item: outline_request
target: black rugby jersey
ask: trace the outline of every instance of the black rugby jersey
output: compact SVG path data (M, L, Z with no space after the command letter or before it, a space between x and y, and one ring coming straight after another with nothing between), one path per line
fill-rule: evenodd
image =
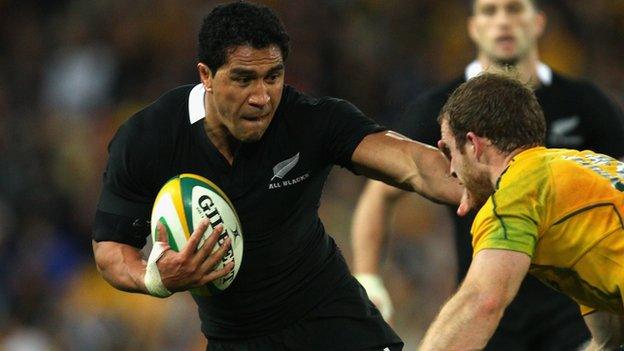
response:
M208 336L223 338L238 338L266 334L294 322L322 300L325 295L348 277L350 273L342 255L331 237L327 235L317 213L322 189L332 165L339 165L351 169L351 155L365 135L384 130L347 101L331 98L311 98L286 85L274 117L262 138L258 142L241 144L231 166L213 145L205 133L203 123L204 112L203 87L190 85L177 88L160 97L156 102L139 112L122 125L109 145L109 160L103 179L103 190L98 204L94 228L94 241L112 240L142 248L150 232L147 224L153 202L161 186L170 178L181 173L194 173L211 180L223 190L232 201L242 224L244 243L244 253L239 273L228 289L216 296L208 297L193 296L198 305L203 333ZM286 160L295 166L285 171L275 166Z
M624 120L621 109L595 86L589 82L570 79L554 72L547 65L539 64L537 73L542 85L534 92L544 112L547 126L546 143L548 147L583 149L589 149L619 158L624 156ZM527 275L522 284L515 299L508 307L492 340L497 341L520 336L526 338L539 332L534 326L538 321L544 327L552 325L555 329L562 326L550 321L561 316L569 316L566 323L575 325L577 335L560 335L570 341L589 339L589 333L578 311L578 306L567 297L545 286L534 277ZM440 126L437 121L438 114L452 92L468 78L476 76L482 69L476 61L467 67L465 75L437 88L420 95L408 108L397 129L408 137L434 146L440 138ZM460 217L455 214L456 207L448 207L454 224L455 238L458 266L458 282L464 279L470 265L473 253L470 230L476 211L464 217Z

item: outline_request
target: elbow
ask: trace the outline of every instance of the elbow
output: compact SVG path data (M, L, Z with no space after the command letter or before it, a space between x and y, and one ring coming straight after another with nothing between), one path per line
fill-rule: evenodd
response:
M115 281L114 279L111 279L110 266L109 262L95 254L94 256L95 260L95 264L96 268L100 275L108 284L117 289L121 290L119 286L116 286Z
M500 294L492 293L480 293L476 298L475 304L477 308L477 313L483 317L490 319L494 319L499 320L502 316L509 302Z
M99 243L94 240L92 242L92 247L95 264L97 269L99 273L103 276L107 266L106 264L105 255L103 255L101 251L101 247L100 243Z
M476 285L468 284L464 283L460 289L460 293L462 293L464 301L473 314L477 315L481 318L490 320L502 317L503 313L510 301L506 297L499 289L484 289Z
M95 264L97 270L103 279L110 285L116 289L123 291L128 291L128 288L125 288L122 282L118 279L116 279L116 275L115 273L116 269L114 257L109 250L105 244L99 243L95 241L92 241L92 245Z

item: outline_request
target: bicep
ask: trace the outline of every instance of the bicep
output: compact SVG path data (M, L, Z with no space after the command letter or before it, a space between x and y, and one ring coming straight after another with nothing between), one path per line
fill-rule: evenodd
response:
M124 124L118 131L109 146L109 157L103 177L102 188L98 202L93 228L93 240L98 241L113 241L123 243L142 248L145 244L145 238L149 233L149 219L151 207L159 187L155 179L155 174L163 174L162 170L157 166L159 155L148 150L155 150L154 142L155 138L138 127L134 119Z
M515 251L498 249L485 249L478 252L473 259L466 277L462 285L474 287L480 291L485 293L484 296L495 297L495 303L506 306L511 302L516 295L522 281L526 275L530 266L531 259L527 254Z
M445 176L448 172L448 162L438 149L412 140L392 131L370 134L362 140L353 153L352 160L355 171L368 177L408 190L412 189L408 183L417 183L422 189L422 168L427 167L430 172L440 176Z
M363 139L372 134L378 133L386 129L365 115L353 105L344 100L328 99L322 104L323 108L318 119L313 120L314 124L311 128L316 128L320 132L314 133L311 129L306 135L312 138L311 142L319 146L323 155L329 163L345 167L353 171L352 155Z

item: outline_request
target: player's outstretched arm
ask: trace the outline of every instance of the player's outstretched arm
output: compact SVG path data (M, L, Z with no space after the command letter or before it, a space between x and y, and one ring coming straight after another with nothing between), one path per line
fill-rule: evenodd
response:
M621 316L603 311L596 311L584 316L585 321L592 335L592 339L586 351L615 350L621 350L621 345L624 344L624 316Z
M492 249L485 249L478 252L474 258L467 275L459 290L445 305L427 332L422 342L420 351L443 350L479 350L484 348L495 330L505 309L515 296L523 279L528 271L530 264L530 257L523 253L508 250Z
M450 204L459 204L462 197L463 189L460 185L458 180L450 175L450 168L449 163L445 156L436 148L410 139L392 131L370 134L362 140L354 152L352 158L356 171L370 178L376 179L405 190L414 191L434 201Z
M353 269L354 275L366 290L369 297L379 310L386 321L390 322L393 314L393 307L388 293L379 274L381 255L388 229L391 209L396 201L407 192L380 182L371 180L367 182L356 207L353 218L351 232L351 241L353 253Z
M190 237L186 245L179 253L170 250L167 241L166 233L162 225L158 225L159 236L148 261L144 259L140 251L136 248L126 244L111 241L93 242L93 249L97 268L107 282L119 290L149 294L156 296L165 297L167 294L155 294L153 286L158 284L169 295L173 292L186 290L204 285L227 274L233 267L233 262L218 270L212 270L226 252L230 244L228 238L218 250L212 253L214 247L223 228L217 226L201 248L197 249L202 236L208 225L207 221L202 221ZM152 260L156 268L158 282L154 280L154 273L146 275L149 260ZM160 247L159 252L155 253L156 246ZM157 257L152 257L156 253Z

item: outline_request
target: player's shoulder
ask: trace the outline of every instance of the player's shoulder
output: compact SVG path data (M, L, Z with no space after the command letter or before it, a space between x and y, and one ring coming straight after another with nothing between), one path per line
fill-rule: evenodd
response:
M115 146L130 150L135 150L140 153L145 150L152 150L164 148L168 146L168 140L173 140L175 132L185 125L190 125L189 120L188 104L189 94L194 85L185 85L173 89L165 93L150 104L137 112L122 123L111 142L111 146Z
M543 189L546 184L552 176L550 169L550 165L553 160L557 158L563 149L550 149L543 147L534 147L522 151L513 157L510 163L499 179L499 184L496 185L500 188L513 187L514 191L527 192L533 192L536 190Z
M581 96L585 96L589 93L594 94L600 92L600 89L593 83L589 80L582 78L578 78L567 75L553 70L553 75L551 87L552 89L578 96L577 94L583 94Z
M559 149L548 149L550 152L548 163L550 170L553 174L553 177L561 181L565 178L572 181L578 180L582 173L586 172L591 175L600 175L600 170L602 166L616 163L617 160L609 156L589 150Z
M311 112L316 111L325 111L328 109L333 109L338 106L351 104L347 100L335 97L327 96L316 97L300 91L291 86L285 86L284 100L286 98L286 107L293 109L298 109L302 111L307 111Z
M526 150L514 157L512 164L508 169L507 174L502 178L506 184L510 184L519 185L520 189L531 188L541 191L547 190L550 185L555 184L571 183L574 184L582 174L587 173L591 174L591 162L599 161L606 162L613 159L607 156L589 151L590 150L582 151L571 149L538 147Z
M188 101L190 92L194 86L192 85L185 85L173 89L165 93L150 104L137 112L125 121L122 125L120 129L134 136L155 133L166 135L173 130L176 125L183 124L188 122Z
M195 85L185 85L170 90L159 97L153 102L135 114L128 120L131 124L142 125L154 128L164 128L168 127L170 123L176 123L188 121L188 104L189 94Z
M316 97L300 91L291 86L285 86L285 90L282 97L283 101L281 108L283 114L287 114L290 121L308 121L320 118L330 118L336 113L362 113L351 103L344 99L335 97L327 96Z

